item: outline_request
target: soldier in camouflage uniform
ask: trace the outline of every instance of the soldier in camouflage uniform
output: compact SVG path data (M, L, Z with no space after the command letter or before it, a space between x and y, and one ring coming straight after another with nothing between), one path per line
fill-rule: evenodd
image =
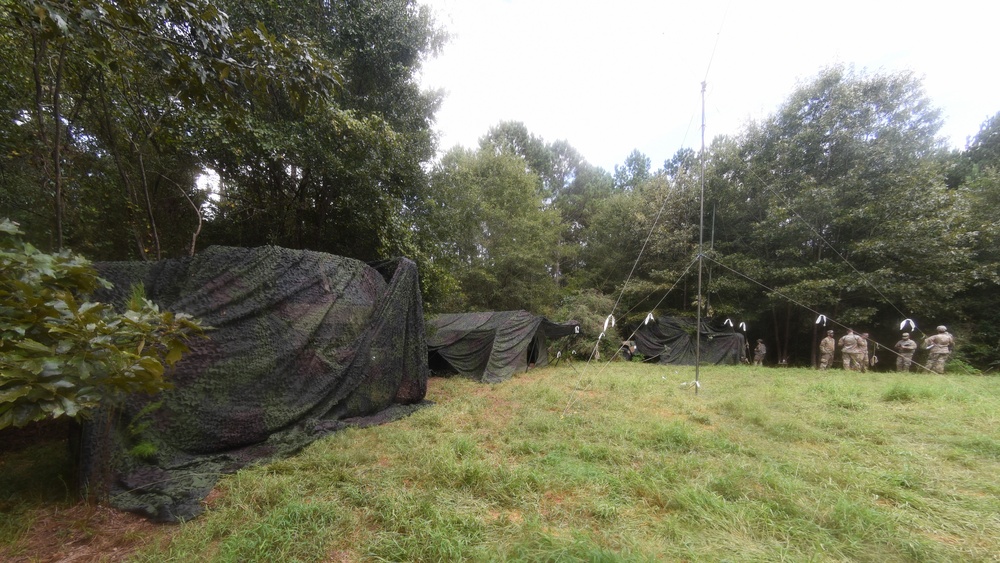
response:
M856 335L852 329L848 329L848 333L841 337L838 343L841 346L843 366L845 370L852 371L860 371L863 354L863 350L860 345L860 336Z
M761 366L764 358L766 354L766 346L762 339L758 339L757 344L754 350L754 366Z
M918 346L917 342L911 339L909 333L902 333L902 339L897 342L894 347L898 355L896 362L896 371L909 372L913 357Z
M871 361L868 344L869 337L869 333L862 333L858 339L858 345L861 353L859 370L862 372L866 372L868 367L871 365Z
M836 343L833 330L828 330L825 338L821 340L819 348L820 352L819 365L819 370L826 370L833 362L836 345Z
M943 374L945 369L945 364L954 346L954 337L948 332L946 327L942 325L937 327L937 334L925 338L923 346L929 350L928 363L928 368L932 371L939 374Z

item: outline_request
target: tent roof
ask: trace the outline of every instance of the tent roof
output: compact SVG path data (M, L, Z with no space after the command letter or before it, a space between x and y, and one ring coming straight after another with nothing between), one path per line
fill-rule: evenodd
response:
M558 323L525 311L504 311L438 315L427 320L428 330L427 342L429 353L440 355L458 374L485 382L493 383L509 379L515 372L527 370L529 353L535 353L534 365L539 366L546 364L545 341L579 333L579 322Z
M659 363L678 365L695 365L696 357L695 320L680 317L660 316L654 322L641 325L634 336L637 351L647 357L658 357ZM736 332L730 327L714 328L710 320L703 320L699 331L701 354L701 362L712 364L740 364L746 356L746 340L743 334Z
M320 436L349 424L372 422L406 410L399 406L419 404L425 396L428 372L423 316L415 263L404 258L372 267L356 260L317 252L271 247L253 249L213 247L191 258L147 263L96 263L99 273L115 285L99 300L121 304L134 284L143 283L148 298L165 310L189 313L211 328L204 339L195 339L169 379L175 386L155 397L131 396L113 417L87 426L89 449L113 446L111 498L114 505L168 521L190 518L201 511L200 499L211 490L218 476L255 461L290 454ZM153 445L156 453L140 459L128 453L140 441Z

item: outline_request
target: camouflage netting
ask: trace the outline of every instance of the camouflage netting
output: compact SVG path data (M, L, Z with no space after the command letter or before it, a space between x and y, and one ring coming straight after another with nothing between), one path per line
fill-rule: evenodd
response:
M154 397L132 396L121 409L88 422L82 437L82 480L92 487L106 487L113 505L163 521L186 520L202 512L201 502L221 475L251 463L292 453L319 437L347 426L379 423L410 413L423 404L428 377L426 339L415 263L402 259L371 266L355 260L321 253L270 247L254 249L212 247L192 258L146 263L98 263L97 270L115 286L100 300L123 303L135 283L143 282L148 297L164 309L191 314L211 328L206 339L192 339L191 353L179 362L170 378L175 387Z
M427 336L430 365L435 373L456 372L463 376L487 383L495 383L509 379L516 372L526 370L530 364L539 367L548 363L547 341L579 333L579 323L572 321L565 323L557 323L524 311L507 311L441 315L427 319Z
M696 365L696 341L693 336L695 332L696 320L662 316L653 323L641 325L634 336L637 352L649 358L657 357L659 363L677 365ZM713 328L709 321L702 320L700 333L701 343L701 364L739 364L746 358L746 341L743 334L735 332L731 327Z

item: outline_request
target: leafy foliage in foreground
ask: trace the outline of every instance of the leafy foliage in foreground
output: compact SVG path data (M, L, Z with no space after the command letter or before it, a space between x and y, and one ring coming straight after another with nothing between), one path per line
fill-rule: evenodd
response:
M128 310L119 315L109 305L87 300L86 296L105 284L87 260L68 251L47 254L20 240L17 225L5 219L0 224L0 429L10 426L19 427L48 417L83 417L105 401L123 393L156 392L169 384L163 377L165 369L179 360L187 349L185 342L191 335L201 332L200 324L186 315L163 311L142 296L141 287L134 291Z

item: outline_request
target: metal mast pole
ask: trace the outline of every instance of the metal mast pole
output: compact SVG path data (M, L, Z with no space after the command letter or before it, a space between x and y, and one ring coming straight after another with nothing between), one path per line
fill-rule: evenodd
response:
M700 335L702 312L702 280L703 262L704 216L705 170L705 96L707 81L701 83L702 107L700 171L701 181L699 228L698 273L697 316L695 335L696 341L695 394L697 394L700 387Z

